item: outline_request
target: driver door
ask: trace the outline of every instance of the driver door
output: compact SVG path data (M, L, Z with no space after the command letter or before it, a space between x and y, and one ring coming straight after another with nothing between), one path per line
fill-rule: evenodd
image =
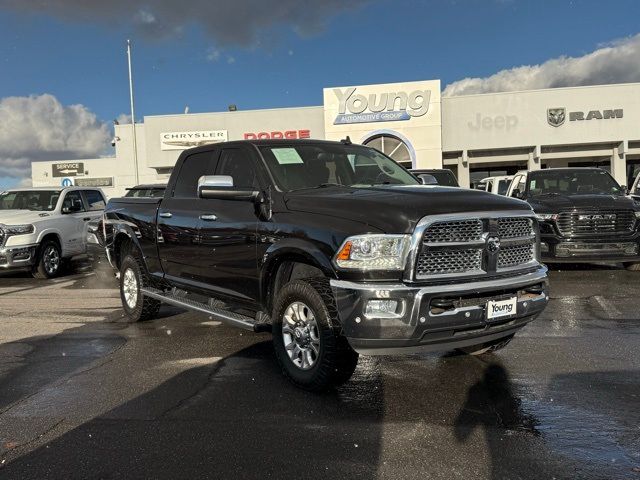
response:
M84 239L85 225L91 218L86 209L80 191L70 191L66 193L62 202L61 213L62 218L58 223L60 230L61 230L63 257L68 257L84 253Z

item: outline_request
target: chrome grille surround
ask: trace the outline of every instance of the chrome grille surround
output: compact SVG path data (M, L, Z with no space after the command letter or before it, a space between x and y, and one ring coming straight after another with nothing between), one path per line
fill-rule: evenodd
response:
M558 214L556 224L561 235L566 236L595 236L609 233L626 234L632 234L636 223L635 212L630 210L578 210L564 211Z
M464 277L487 276L528 269L539 265L539 235L536 221L533 212L525 210L497 212L476 212L463 214L437 215L425 217L419 222L412 237L411 248L405 271L405 280L412 281L437 280Z

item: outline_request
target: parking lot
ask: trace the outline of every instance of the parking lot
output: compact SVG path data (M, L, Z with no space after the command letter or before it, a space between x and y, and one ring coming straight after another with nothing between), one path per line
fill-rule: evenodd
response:
M543 316L520 332L510 346L497 354L473 357L449 353L407 357L363 358L351 382L326 394L311 394L295 388L279 373L268 334L250 334L224 326L213 319L163 306L160 319L136 325L124 322L116 284L104 284L83 268L53 281L37 281L20 274L0 277L0 478L511 478L640 478L640 314L638 310L639 274L610 267L562 267L551 272L551 302Z

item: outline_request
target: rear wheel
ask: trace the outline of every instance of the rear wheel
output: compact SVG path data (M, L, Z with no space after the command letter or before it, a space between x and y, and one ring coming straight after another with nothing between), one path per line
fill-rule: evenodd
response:
M640 263L625 263L625 268L630 271L640 271Z
M34 278L46 279L58 277L62 268L62 259L60 246L54 240L45 240L40 247L37 262L32 272Z
M160 307L160 302L143 295L141 289L149 284L149 279L143 265L133 255L127 255L121 264L120 277L120 291L123 308L129 320L133 322L143 321L152 319L156 317Z
M458 350L464 353L475 356L494 352L499 350L507 346L513 338L515 334L511 334L511 335L501 338L480 344L462 348Z
M276 356L284 374L297 386L312 391L322 391L333 385L339 384L348 380L354 372L359 356L349 345L345 337L341 335L335 305L328 282L324 279L294 280L283 287L279 293L275 303L273 319L273 340Z

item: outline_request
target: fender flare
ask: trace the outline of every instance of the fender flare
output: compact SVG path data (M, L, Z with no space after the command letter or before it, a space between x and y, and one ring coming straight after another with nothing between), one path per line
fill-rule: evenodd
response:
M64 258L66 247L63 240L63 236L61 232L57 229L50 227L39 232L37 237L36 242L39 248L45 236L50 235L55 235L57 238L60 245L61 254Z
M146 259L142 253L142 249L139 240L141 234L136 226L120 223L112 223L112 240L106 247L109 257L110 262L114 268L119 267L116 262L117 258L116 246L118 237L126 236L138 250L141 254L141 259L145 267L148 268Z
M271 245L259 260L260 292L263 305L269 294L268 289L273 279L277 267L282 261L291 260L296 260L313 266L321 270L327 278L337 278L335 270L329 257L315 243L305 240L293 238L287 238Z

